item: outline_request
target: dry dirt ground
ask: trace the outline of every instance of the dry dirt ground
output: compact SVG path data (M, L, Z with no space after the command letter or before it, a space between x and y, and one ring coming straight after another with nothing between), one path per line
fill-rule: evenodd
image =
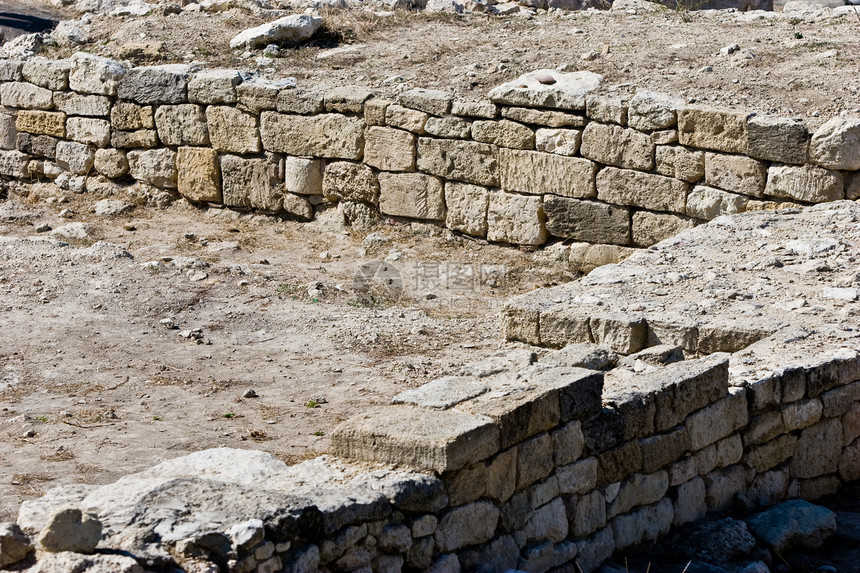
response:
M496 311L508 296L542 285L571 278L564 265L527 252L460 238L431 226L383 224L378 230L392 241L363 247L364 235L340 226L335 209L309 224L215 210L201 211L181 201L164 210L142 206L120 216L96 216L90 211L98 197L64 194L53 185L31 188L27 197L12 191L0 209L0 521L13 520L20 502L64 482L104 483L191 451L223 445L267 450L289 463L325 452L329 432L340 420L409 388L456 371L459 366L502 345ZM56 229L73 221L91 224L90 237L62 242L48 231L37 235L35 227L46 224ZM242 397L251 388L259 397Z

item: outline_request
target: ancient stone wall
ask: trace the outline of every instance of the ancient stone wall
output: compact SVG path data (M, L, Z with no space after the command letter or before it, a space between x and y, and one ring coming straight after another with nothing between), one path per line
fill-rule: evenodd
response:
M627 102L591 94L599 79L569 97L535 97L534 91L507 84L491 91L489 101L465 102L443 92L415 89L392 101L376 98L368 89L347 86L322 92L295 88L293 81L267 82L227 70L194 72L186 65L127 68L116 62L82 53L62 62L39 59L0 62L0 175L13 178L46 177L78 191L99 184L99 178L149 185L182 195L186 200L310 219L321 204L343 202L346 217L366 222L376 215L435 221L453 230L493 241L538 246L553 237L608 246L603 258L619 258L715 216L766 207L775 202L816 203L860 196L860 119L833 119L813 134L799 121L691 105L665 95L642 91ZM567 74L554 73L561 86Z

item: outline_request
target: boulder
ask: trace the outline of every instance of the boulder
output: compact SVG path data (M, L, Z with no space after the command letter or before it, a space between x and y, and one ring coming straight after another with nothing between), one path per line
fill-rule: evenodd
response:
M792 547L817 548L835 532L837 524L836 514L829 509L801 500L791 500L775 506L748 519L747 524L754 535L761 541L780 553Z
M98 519L90 515L83 514L79 508L71 506L66 506L58 509L52 513L37 539L37 544L42 550L54 553L68 551L87 554L92 553L101 539L102 525Z
M522 75L518 78L494 88L488 95L493 102L508 105L562 109L569 110L585 110L585 96L600 86L603 76L589 71L581 71L569 73L561 73L555 70L543 69Z
M17 563L25 558L29 553L33 551L33 547L28 536L23 533L18 525L14 523L0 523L0 568Z
M322 18L304 14L294 14L257 27L245 30L233 38L230 42L231 49L239 49L245 47L250 49L264 47L270 44L293 43L298 43L308 39L321 27L323 22Z
M810 148L810 156L813 161L826 168L836 170L860 170L860 119L854 118L834 118L827 122L816 131L812 137Z

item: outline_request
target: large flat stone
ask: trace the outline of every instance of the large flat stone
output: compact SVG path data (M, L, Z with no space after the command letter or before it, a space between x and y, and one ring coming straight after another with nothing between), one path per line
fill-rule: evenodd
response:
M364 141L364 122L360 119L337 114L325 114L314 116L287 115L268 111L262 113L260 130L264 149L268 151L293 155L359 160L363 157Z
M167 65L133 68L119 79L117 87L117 96L121 99L144 105L163 104L179 104L187 101L187 86L191 71L189 66L182 64L171 64Z
M487 220L488 225L487 236L488 240L525 245L539 245L545 243L547 238L542 202L540 197L520 195L501 191L490 193Z
M554 236L592 243L602 243L626 245L630 243L631 237L630 210L624 207L619 207L596 201L575 199L548 194L544 198L544 210L546 214L546 227L548 232Z
M666 211L684 214L686 205L686 198L689 187L687 183L672 178L630 170L606 167L599 172L596 179L597 189L597 195L600 200L618 205L636 206L657 211Z
M206 109L205 118L208 129L208 136L213 147L217 150L230 153L245 154L259 153L261 149L260 136L257 117L230 106L208 106Z
M594 179L597 167L593 162L583 159L533 151L513 150L502 148L499 152L500 176L501 185L504 190L540 195L549 193L565 197L583 198L594 197L596 193Z
M769 168L765 194L772 197L788 198L811 203L833 201L844 198L844 182L843 175L838 172L810 165L794 166L774 164Z
M561 109L568 110L585 110L585 96L600 86L603 76L589 71L563 73L553 70L543 69L525 74L510 82L500 85L489 92L488 96L494 103L518 106Z
M720 109L701 106L686 106L678 110L679 139L681 144L687 146L729 153L745 153L747 141L747 120L750 114L742 112L736 112Z
M581 155L597 162L629 169L635 169L647 171L653 169L655 145L650 137L634 129L628 129L615 125L605 125L594 122L588 125L582 135Z
M417 219L441 220L445 218L445 208L442 179L421 173L387 173L383 172L378 175L380 193L379 198L380 213Z
M426 138L419 138L418 142L417 163L419 169L444 178L482 185L494 186L499 184L499 148L493 145L475 142L442 140Z
M808 153L810 135L806 126L802 123L792 119L759 115L753 115L747 121L747 154L757 159L794 164L802 164L806 162Z

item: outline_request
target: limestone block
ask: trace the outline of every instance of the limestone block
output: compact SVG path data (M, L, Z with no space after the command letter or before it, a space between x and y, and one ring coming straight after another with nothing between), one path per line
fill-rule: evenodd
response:
M0 114L0 149L15 149L17 137L18 135L16 127L16 119L14 116L7 114Z
M141 67L129 69L125 75L121 77L117 85L117 97L123 100L145 105L162 104L179 104L187 101L187 87L191 71L189 66L182 64L171 64L167 65Z
M712 471L717 467L717 457L716 446L713 444L703 449L698 451L694 455L698 469L698 474L703 475Z
M822 417L823 407L821 400L817 399L810 399L787 404L781 408L781 413L783 424L787 431L792 431L805 428L819 421Z
M688 217L667 213L656 213L649 211L634 211L632 217L632 238L633 244L639 247L648 247L668 238L672 237L685 230L696 226L696 221Z
M17 135L15 147L19 151L37 157L44 157L52 159L55 157L56 147L59 140L56 138L44 135L35 135L27 133L21 133Z
M577 541L577 546L578 554L575 562L585 571L597 571L601 565L615 552L616 546L612 527L605 527L586 540Z
M846 199L853 200L860 199L860 173L854 173L853 175L849 175L846 190Z
M517 469L517 488L522 489L547 476L553 470L552 441L548 434L542 433L524 441L518 446Z
M747 452L744 456L744 464L749 467L754 468L756 472L761 473L769 470L789 459L793 456L797 443L797 439L794 435L785 434L776 438L757 447L749 448Z
M66 133L65 125L66 121L66 114L58 112L35 111L23 110L18 113L16 121L16 131L37 134L47 135L60 138L64 138Z
M286 214L302 221L309 221L313 219L314 209L308 198L304 196L290 193L284 193L282 209Z
M323 194L330 200L337 200L360 201L375 204L379 189L379 184L376 176L368 166L350 162L340 161L327 164L324 171L323 180Z
M87 174L93 165L95 152L95 149L85 144L74 142L61 141L57 143L56 154L56 160L57 164L71 172L79 175L83 175Z
M547 234L543 209L540 197L518 195L499 191L490 194L487 218L488 227L487 236L488 240L493 241L524 245L539 245L546 242Z
M685 427L681 426L667 432L643 438L639 441L642 454L642 472L652 473L671 464L684 456L690 451L691 443L689 433Z
M524 125L505 119L498 121L490 121L480 120L473 122L471 129L472 139L478 142L493 144L504 148L523 149L534 149L535 135L531 129Z
M0 152L0 174L9 177L22 179L30 176L29 166L30 160L29 156L16 150L5 150Z
M76 92L88 94L96 94L108 96L116 96L117 84L128 70L121 64L116 61L86 53L78 52L71 57L72 67L69 76L69 87Z
M619 492L610 506L607 515L608 520L620 514L627 513L634 508L655 503L661 500L667 492L669 486L668 473L662 470L651 474L634 474L622 483Z
M283 45L294 45L311 38L323 24L323 18L307 14L292 14L255 27L244 30L230 40L230 48L234 50L244 49L248 50L265 47L270 44Z
M612 528L614 533L616 548L619 550L646 542L654 542L660 537L668 533L674 520L674 509L671 501L667 498L655 504L626 515L617 516L612 522Z
M438 137L458 139L468 139L471 132L471 124L459 118L453 117L437 118L439 117L429 117L425 125L425 130L427 134L433 135Z
M220 159L223 201L225 205L237 207L253 208L266 212L279 212L283 205L283 187L278 175L277 163L270 159L251 159L230 155L223 155Z
M745 153L747 137L746 129L748 113L736 112L701 106L686 106L678 109L679 140L682 145L729 153Z
M656 171L660 174L693 183L702 179L705 174L705 153L700 151L692 151L680 146L658 145L656 149Z
M68 551L87 554L93 552L102 535L102 523L94 516L82 513L80 509L69 506L65 506L58 509L51 514L46 525L39 534L36 542L39 548L47 552L56 553Z
M768 170L768 176L765 191L765 195L782 198L788 198L811 203L815 203L839 200L844 197L844 181L841 173L809 165L800 166L778 165L772 165Z
M190 202L211 202L222 203L221 180L221 174L217 151L207 148L179 147L176 159L178 175L178 192Z
M853 442L858 437L860 437L860 404L854 403L848 406L848 408L845 414L841 417L841 421L843 429L843 444L847 446Z
M491 186L498 185L499 179L499 148L492 145L466 141L453 141L424 138L419 138L417 162L419 169L449 180L457 180L475 184Z
M784 467L784 468L759 474L754 478L752 482L748 487L746 495L748 499L757 505L764 506L769 506L784 500L787 494L787 489L789 481L789 469Z
M598 464L596 458L590 457L568 465L559 467L556 471L555 475L557 476L559 491L563 494L583 494L593 489L597 483Z
M386 122L385 117L387 107L393 103L389 100L378 98L373 98L365 102L364 107L364 119L366 124L370 126L385 126ZM281 111L288 111L286 110L278 109Z
M553 501L531 512L523 529L527 541L544 540L555 542L563 541L567 536L569 526L564 503L561 498L555 498Z
M706 185L750 196L763 197L767 173L765 164L745 156L717 154L708 152L705 156L705 181Z
M386 125L406 130L417 134L421 134L425 133L425 127L429 117L427 113L407 108L393 103L386 108L385 117Z
M365 132L365 142L364 163L381 170L388 171L415 171L416 136L406 131L382 127L368 127Z
M750 530L759 540L779 554L784 553L794 548L818 548L837 530L837 515L832 511L824 507L815 505L803 500L790 500L751 517L747 521Z
M491 503L484 500L471 504L452 509L441 518L435 533L435 537L437 549L442 552L454 551L466 546L479 544L488 541L493 537L499 517L499 510Z
M550 540L543 543L525 548L520 558L516 563L516 570L531 571L546 571L557 566L572 563L576 556L578 550L576 544L571 541L565 541L553 544ZM512 570L508 567L491 570Z
M488 119L495 119L498 115L498 108L494 103L483 101L452 101L451 114L466 117L478 117Z
M783 422L783 418L781 412L777 411L764 412L760 415L751 417L746 430L743 436L744 443L747 447L764 443L774 439L778 436L787 432Z
M114 179L122 177L128 173L129 167L126 152L116 149L99 149L95 151L94 162L94 166L97 171L109 178Z
M141 151L137 150L128 152L129 170L134 179L148 183L157 187L175 189L177 186L176 153L166 148Z
M469 184L452 182L447 182L444 187L445 201L447 208L446 227L450 229L460 231L469 235L483 237L487 235L487 213L489 201L489 192L487 188Z
M823 413L824 417L834 417L841 416L847 412L856 402L860 401L860 381L835 388L820 395L823 406Z
M571 521L572 531L575 537L583 537L587 536L606 525L606 504L604 496L597 490L587 494L577 497L573 519Z
M860 441L855 441L845 447L842 453L838 467L839 476L846 482L853 481L860 479Z
M484 496L486 491L486 467L484 463L478 463L456 471L446 473L443 477L448 495L448 504L451 506L457 506L472 502Z
M725 398L691 415L687 419L686 424L691 436L691 444L694 451L701 449L725 437L746 425L748 418L746 395L743 389L733 388Z
M328 158L360 160L363 154L364 142L364 125L362 119L335 114L324 114L310 117L287 115L266 111L261 116L261 132L263 147L268 151L303 156L312 156Z
M386 406L372 408L342 423L332 432L332 452L336 455L348 458L389 463L399 463L417 468L442 472L455 470L490 457L499 450L499 430L489 417L472 415L453 410L433 411L407 406Z
M806 428L802 431L796 445L790 467L792 476L799 478L811 478L836 472L842 452L842 428L838 419L828 419Z
M618 205L636 206L657 211L667 211L684 214L685 210L687 192L689 187L687 183L672 178L612 167L605 167L597 175L596 182L598 199Z
M450 112L453 99L453 95L448 92L419 88L414 88L400 95L399 100L400 105L438 116L442 116L446 115Z
M316 159L311 159L295 157L286 157L284 161L285 184L285 188L287 192L305 195L321 195L323 191L322 183L323 179L323 161Z
M626 125L628 114L628 105L617 98L589 94L586 98L586 111L589 118L602 123L614 123L620 125Z
M517 122L525 124L558 128L563 127L583 127L588 122L584 116L556 111L534 109L513 107L503 107L501 113L504 118Z
M208 105L221 104L233 104L237 102L236 88L242 81L240 73L235 70L215 69L217 70L203 70L196 73L189 79L187 89L189 102Z
M677 123L677 110L683 107L684 103L681 99L658 92L643 90L636 93L629 103L628 118L629 126L638 130L649 131L662 130L674 127Z
M535 148L540 151L568 156L574 156L579 149L581 141L582 131L570 129L558 129L540 128L535 133Z
M860 170L860 118L833 118L820 127L812 136L809 151L810 158L816 163L826 168L836 170Z
M747 121L747 154L757 159L792 164L801 164L806 163L810 137L809 131L803 123L792 119L766 116L762 115L753 115Z
M582 432L580 420L573 420L561 426L550 433L553 443L552 449L553 453L553 463L556 467L570 464L578 459L582 453L584 444L584 438Z
M340 86L327 90L324 95L324 106L326 111L342 113L363 113L364 102L373 97L373 93L363 86Z
M582 146L580 152L582 156L597 162L629 169L650 170L654 168L654 156L655 146L650 137L633 129L628 129L615 125L608 125L594 122L585 127L582 137Z
M495 103L516 106L560 109L567 110L585 110L585 96L597 88L602 80L602 76L589 71L581 71L564 74L554 70L538 70L522 75L513 81L500 85L489 92L488 98ZM551 82L546 81L546 78L553 78Z
M554 236L592 243L629 244L631 239L630 210L623 207L617 207L591 200L580 200L548 194L544 198L544 207L547 231Z
M183 104L172 106L159 106L156 110L154 118L160 140L163 144L171 146L201 146L210 144L207 123L207 119L203 112L202 107L194 104Z
M0 567L6 568L7 566L16 564L25 559L34 549L30 539L21 529L17 524L8 522L0 524Z
M279 90L276 99L276 105L277 111L284 113L293 113L306 115L322 113L324 106L324 96L321 92L298 89ZM365 110L367 114L367 107Z
M698 469L699 464L696 456L688 456L673 464L668 470L671 486L676 486L697 476L699 472Z
M262 78L257 77L239 84L236 88L237 98L237 109L257 115L264 111L277 109L280 96L281 93L291 91L290 89L282 89L286 81L272 81ZM320 94L320 107L323 108L323 100Z
M253 115L229 106L210 106L206 108L205 119L209 138L213 147L222 152L246 154L251 153L259 153L261 149L260 135L257 118Z
M72 63L68 60L51 60L40 57L34 57L25 61L22 68L22 75L25 80L35 85L55 91L65 91L68 87L68 78Z
M741 461L743 454L743 443L740 434L734 434L726 438L715 443L715 466L721 468L735 464Z
M711 220L722 215L739 213L745 210L748 199L744 196L705 186L695 186L687 197L686 208L686 215L705 220Z
M708 511L724 511L731 508L734 499L737 495L746 491L746 482L743 469L739 464L722 469L718 469L709 473L703 478L706 488L706 500Z
M623 480L630 475L641 471L642 463L642 452L639 443L634 439L620 446L603 452L598 455L598 486L603 486Z
M499 150L499 161L501 185L504 190L541 195L549 193L565 197L580 198L595 197L594 177L597 167L593 162L580 158L566 157L553 154L530 151L511 150L503 148Z
M159 143L156 130L121 131L114 129L111 134L111 146L117 148L123 149L130 148L151 148L156 147Z
M0 81L4 82L17 81L21 81L23 78L22 72L23 66L23 61L15 60L4 60L0 64Z
M677 526L696 521L704 517L708 510L706 499L706 489L704 481L700 477L696 477L677 486L674 507L674 519L673 524Z
M155 125L152 107L148 106L140 106L125 102L117 102L111 110L111 124L114 129L126 131L142 129L154 129Z
M441 220L445 219L445 206L442 179L420 173L387 173L383 172L378 175L380 193L379 198L379 208L381 213L389 215L418 219Z
M36 109L47 110L53 108L53 93L51 90L37 86L33 84L24 82L10 82L0 84L0 102L3 106L26 109Z
M66 122L66 137L74 141L94 145L101 148L107 148L110 142L111 130L110 124L107 120L94 118L69 117Z
M491 499L498 503L504 503L515 493L516 489L517 448L514 447L502 452L487 462L485 475L486 485L485 496Z
M661 130L652 132L650 136L655 145L670 145L679 141L678 131L675 129L670 129L668 130Z
M100 95L82 95L71 92L54 93L54 105L56 109L70 115L96 117L105 117L109 116L111 108L111 103L108 97Z

